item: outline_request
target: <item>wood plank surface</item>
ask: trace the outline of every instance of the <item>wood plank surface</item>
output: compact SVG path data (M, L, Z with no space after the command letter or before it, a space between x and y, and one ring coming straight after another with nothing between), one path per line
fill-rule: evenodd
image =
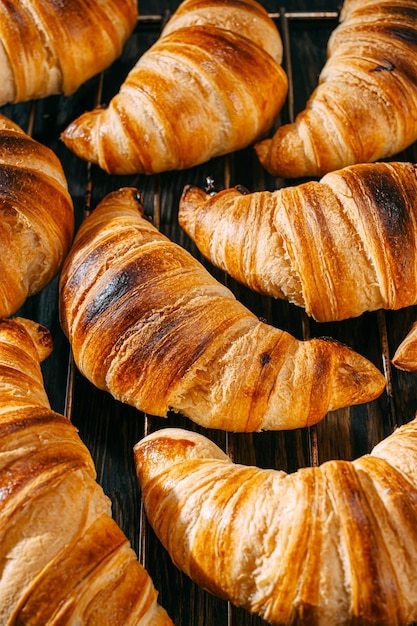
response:
M30 299L19 313L42 323L51 329L55 344L54 354L43 364L46 388L53 408L62 413L67 412L78 428L96 463L98 479L112 500L114 517L123 529L151 575L160 594L160 600L177 626L261 626L265 622L201 590L175 568L149 527L143 514L133 464L132 447L147 431L170 425L203 431L180 416L169 416L168 420L147 416L112 399L109 395L94 388L72 367L69 347L60 327L57 304L57 278L41 294ZM316 427L289 432L245 434L227 434L216 431L203 432L229 451L237 462L281 469L289 472L333 458L352 459L367 452L396 425L409 421L414 416L417 406L416 375L404 373L390 367L389 359L417 316L415 307L396 312L373 313L340 323L318 324L306 319L303 311L289 304L256 295L205 264L220 280L225 281L241 301L256 314L301 339L307 336L331 336L349 345L375 363L387 376L387 392L372 403L331 413ZM161 230L201 259L193 245L179 228L177 222L178 201L183 188L188 182L203 187L207 176L212 175L219 187L241 184L252 190L272 189L292 182L272 179L259 165L251 148L183 172L174 172L153 176L111 176L71 155L59 138L60 132L78 115L111 97L137 59L158 37L163 21L179 2L142 0L140 4L140 17L137 28L126 45L122 57L100 77L93 78L70 97L55 96L38 102L3 107L1 111L30 131L34 138L48 145L58 154L64 167L75 207L77 226L81 223L86 209L92 209L107 192L122 186L134 186L142 192L147 214L155 216ZM340 3L335 0L289 0L282 6L275 2L263 2L264 6L273 14L284 37L288 37L285 53L286 67L291 69L293 85L289 100L282 113L282 121L290 120L304 106L306 99L316 84L318 74L325 60L327 38L336 25ZM417 162L415 145L400 157Z

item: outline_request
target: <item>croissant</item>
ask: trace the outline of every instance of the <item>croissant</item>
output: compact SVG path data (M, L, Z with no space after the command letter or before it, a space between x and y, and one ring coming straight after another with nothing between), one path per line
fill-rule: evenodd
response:
M136 469L148 520L176 566L204 589L249 611L276 625L335 626L351 624L374 624L380 626L407 626L417 618L416 564L417 552L417 420L398 429L367 455L352 461L328 461L319 466L301 469L294 473L235 464L210 440L199 434L180 429L164 429L147 436L133 447Z
M58 272L72 241L74 230L74 212L72 200L69 194L65 175L60 162L52 150L29 137L20 127L6 117L0 115L0 276L0 316L9 316L16 312L28 297L38 292L49 283Z
M124 44L137 22L137 0L97 0L91 3L84 0L67 0L63 2L48 0L22 0L18 2L0 2L0 74L2 78L0 89L0 105L42 98L54 94L63 93L69 96L91 77L108 67L121 53Z
M171 409L206 427L238 431L296 428L317 422L330 410L371 400L382 394L385 379L380 371L366 359L349 348L335 341L320 339L300 341L287 333L262 322L236 299L230 290L214 279L192 255L162 234L145 218L135 189L123 188L107 195L82 224L64 264L60 279L60 315L62 327L71 344L75 361L81 373L97 387L108 391L117 399L150 414L165 417Z
M47 329L26 318L0 320L0 489L1 497L0 520L0 623L45 626L56 624L76 624L128 626L173 625L165 611L157 602L157 594L148 573L140 564L126 537L111 516L111 502L97 483L93 460L74 427L67 418L51 410L43 384L40 363L52 350L51 335Z
M340 17L340 23L329 38L326 62L320 74L318 84L306 104L305 109L298 114L294 122L280 126L272 137L257 143L256 150L259 160L270 174L287 178L321 176L326 173L356 163L371 162L397 154L417 140L417 55L416 48L417 32L416 5L414 0L345 0Z
M138 61L107 108L98 108L82 115L65 129L62 138L67 147L80 157L96 164L112 174L152 173L192 167L210 159L245 147L267 134L284 102L288 86L287 76L281 66L282 44L278 30L265 9L254 0L234 0L226 2L195 0L185 0L171 19L158 40Z
M271 192L263 191L251 194L239 186L212 195L190 185L184 189L179 207L179 223L205 256L215 265L225 270L237 280L257 292L284 299L304 308L308 314L320 322L341 320L382 308L397 309L417 303L417 209L415 201L417 194L416 165L399 162L354 165L327 174L319 181L311 181Z
M417 371L417 322L414 322L411 328L396 350L392 359L392 363L399 369L412 372Z

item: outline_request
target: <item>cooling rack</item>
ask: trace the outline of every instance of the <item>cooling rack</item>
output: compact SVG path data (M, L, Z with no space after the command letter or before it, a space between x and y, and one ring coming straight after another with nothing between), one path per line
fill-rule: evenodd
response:
M367 452L397 426L413 418L417 407L416 376L391 368L390 358L416 317L416 306L395 312L376 312L339 323L317 324L293 305L254 294L206 263L178 226L177 215L179 197L186 183L203 186L209 176L219 188L242 184L250 190L275 189L295 182L270 177L259 165L251 148L212 161L187 171L148 176L110 176L70 154L59 139L60 132L79 114L109 100L139 56L157 39L161 29L178 3L143 1L140 5L138 24L121 57L107 70L84 85L71 97L55 96L36 102L3 107L2 112L17 122L36 139L51 147L61 159L74 202L77 226L106 193L123 186L133 186L141 192L146 212L161 231L190 251L249 308L261 318L301 339L317 336L330 336L350 346L376 364L386 376L386 392L372 403L329 413L318 426L294 431L274 433L234 434L208 430L204 432L231 455L236 462L280 469L290 472L331 459L352 459ZM167 420L143 414L112 399L109 395L94 388L79 374L73 363L70 350L59 324L57 297L57 278L42 293L29 299L19 313L46 325L52 330L55 346L53 354L43 365L45 384L53 408L67 415L76 424L96 463L98 480L112 501L114 517L131 541L141 561L149 571L159 592L160 601L178 626L262 626L265 622L201 590L175 568L148 525L141 504L133 463L132 446L147 433L168 425L203 431L179 415L170 415ZM292 121L314 87L324 61L327 39L339 20L339 3L331 0L313 2L289 1L282 7L273 2L263 3L279 28L284 46L284 65L289 78L289 96L278 123ZM415 145L398 157L404 160L417 161Z

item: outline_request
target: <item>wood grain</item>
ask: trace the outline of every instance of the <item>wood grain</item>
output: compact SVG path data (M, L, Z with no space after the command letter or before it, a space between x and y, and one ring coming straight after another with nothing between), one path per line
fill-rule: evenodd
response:
M178 626L261 626L265 622L205 593L177 570L147 524L141 508L139 490L134 473L132 447L146 432L168 425L199 429L179 415L172 415L166 420L144 415L115 401L106 394L95 389L72 368L70 351L59 325L57 302L57 279L40 294L30 299L19 313L42 323L51 329L55 344L54 354L43 364L46 388L53 408L60 412L68 411L95 459L99 481L113 501L113 515L130 539L141 560L148 569L160 594L160 601ZM311 336L331 336L349 345L375 363L387 376L387 391L376 402L329 414L317 427L290 432L238 435L204 431L240 462L289 471L333 458L352 459L367 452L396 425L409 421L417 410L417 376L390 368L389 359L416 317L416 307L394 312L367 314L358 319L336 324L318 324L306 319L302 311L291 305L255 295L206 264L210 270L233 290L238 298L259 316L300 338ZM260 167L251 148L180 173L173 172L154 176L110 176L71 155L59 139L60 132L77 116L98 102L105 103L114 93L137 58L158 36L163 19L179 2L141 0L139 23L119 60L100 77L93 78L70 97L55 96L39 102L5 106L0 110L26 129L30 128L34 138L52 147L63 162L75 208L77 225L81 222L87 210L91 210L106 193L125 185L137 187L143 194L145 210L163 232L201 258L177 224L177 206L183 187L188 183L204 187L207 175L213 176L218 187L241 184L251 190L270 189L289 183L271 178ZM327 38L337 24L338 0L287 0L284 13L277 20L278 26L289 38L285 62L292 75L293 91L281 119L287 121L302 108L316 81L324 60ZM402 157L417 162L416 146L412 146ZM270 13L279 14L279 6L274 2L263 2ZM318 14L314 16L296 17L300 11Z

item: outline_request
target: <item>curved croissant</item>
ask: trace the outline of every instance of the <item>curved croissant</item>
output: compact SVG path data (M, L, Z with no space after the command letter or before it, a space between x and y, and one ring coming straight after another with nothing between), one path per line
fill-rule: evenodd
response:
M330 410L371 400L380 395L384 387L384 377L370 362L347 347L331 340L316 339L300 341L283 331L262 322L238 301L228 289L217 281L188 252L156 230L143 216L135 189L124 188L109 194L82 224L62 270L60 285L60 312L62 327L72 346L75 361L82 374L99 388L107 390L117 399L148 413L164 417L172 409L207 427L238 431L295 428L317 422Z
M91 3L84 0L68 0L64 2L32 0L22 0L18 2L0 2L0 74L2 78L0 89L0 105L42 98L54 94L62 93L69 95L90 78L110 65L121 53L124 44L137 22L137 0L97 0Z
M26 319L16 318L12 320L0 319L0 618L0 624L30 624L34 626L46 626L54 624L77 624L127 626L168 626L173 624L157 601L157 594L146 571L140 564L126 537L111 516L111 503L97 482L93 460L74 427L68 419L51 410L43 385L40 363L52 350L51 336L46 328Z
M414 0L345 0L340 18L340 24L333 32L328 43L328 58L320 75L318 85L310 97L304 110L298 114L294 123L280 126L273 137L257 144L256 149L260 162L273 175L287 177L312 177L356 163L371 162L397 154L417 140L417 118L415 114L417 107L417 8Z
M392 363L399 369L412 372L417 371L417 322L414 322L411 328L396 350L392 359Z
M369 454L352 461L329 461L317 467L305 468L293 473L234 464L213 442L201 435L180 429L166 429L153 433L136 444L134 451L137 474L148 520L176 566L203 588L277 625L336 626L343 624L374 624L380 626L407 626L417 618L416 570L417 546L417 420L395 431Z
M217 156L243 148L265 135L269 130L283 104L287 91L287 78L281 66L282 44L277 28L263 7L253 0L222 2L204 2L200 0L184 0L159 39L138 61L107 108L100 108L84 114L69 125L62 135L64 143L81 158L98 164L107 172L116 174L151 173L191 167Z
M355 165L325 175L319 182L313 181L271 192L265 191L250 194L240 186L211 195L191 185L185 188L180 203L179 222L201 251L213 264L225 270L237 280L258 292L285 299L305 308L306 312L320 322L340 320L357 316L364 312L380 309L398 309L417 303L417 166L399 162Z
M24 133L22 129L6 117L0 115L0 299L0 316L9 316L16 312L28 296L38 292L49 283L58 272L71 243L74 230L74 213L72 200L68 192L67 183L60 161L49 148L37 142Z

